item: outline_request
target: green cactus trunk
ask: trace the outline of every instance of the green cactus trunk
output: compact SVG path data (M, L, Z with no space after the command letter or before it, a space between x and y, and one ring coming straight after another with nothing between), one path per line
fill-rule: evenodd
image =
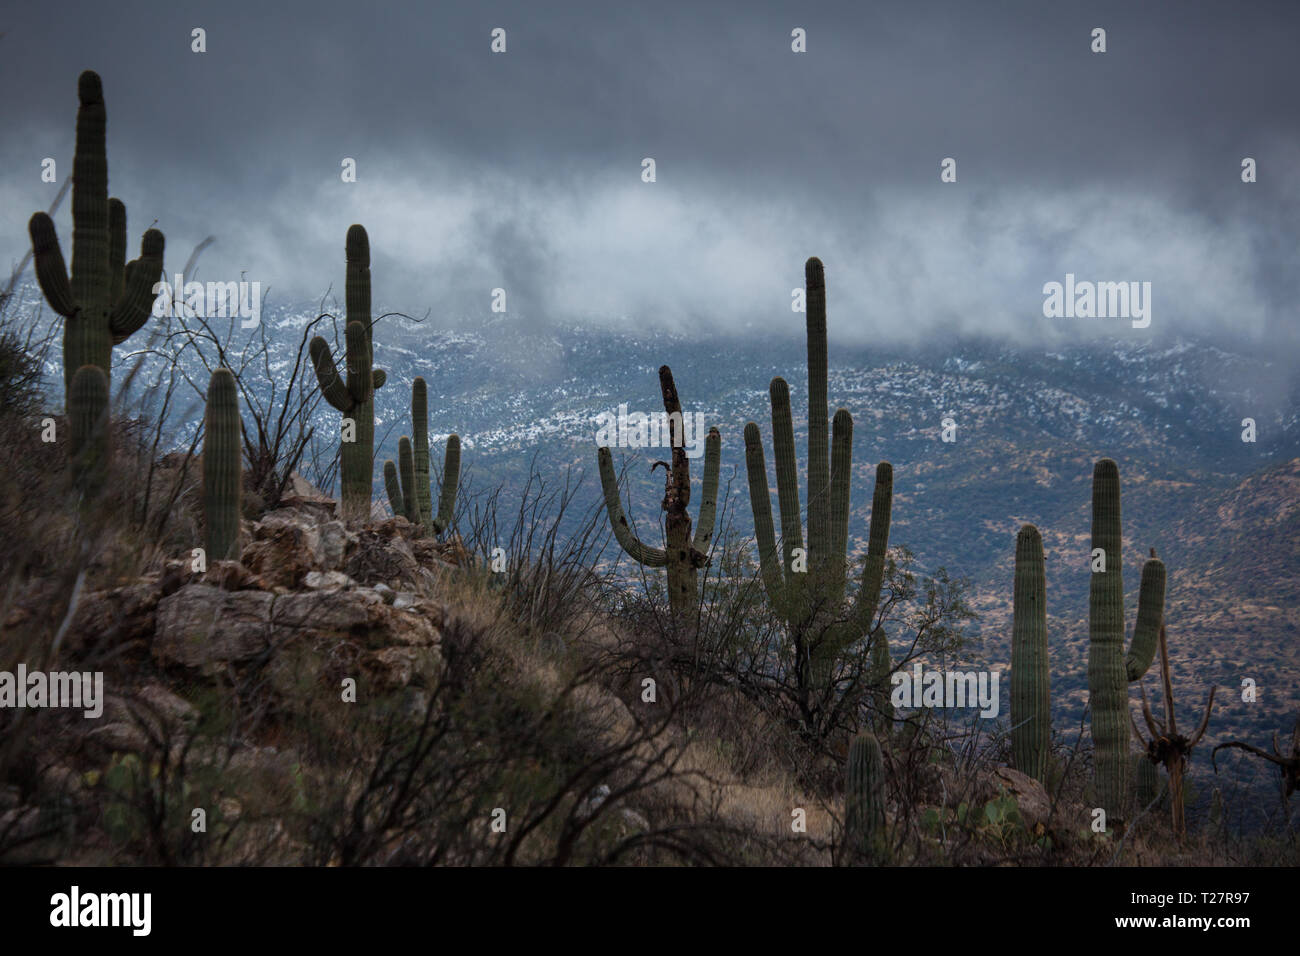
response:
M845 816L845 842L850 858L864 858L874 863L881 862L886 852L884 767L880 745L874 736L864 733L855 737L850 746L846 764Z
M109 411L109 379L99 366L87 364L81 367L72 378L67 399L67 413L70 434L69 465L72 484L84 506L97 498L104 488L111 454L111 425Z
M352 225L348 231L346 245L346 380L340 376L327 342L319 335L311 341L309 349L321 391L328 402L344 415L340 457L342 515L349 523L365 523L370 519L373 482L374 420L373 393L385 383L384 371L373 368L373 343L371 309L370 253L367 233L361 225Z
M242 438L237 386L233 372L222 368L212 372L207 393L203 458L203 492L206 538L206 552L209 560L236 560L240 557L239 543L242 485Z
M805 267L809 388L808 543L804 554L795 445L788 384L779 376L770 383L773 441L781 524L780 546L775 537L764 449L758 425L749 421L744 430L747 471L763 584L771 606L789 627L799 661L797 675L806 698L818 697L828 687L836 664L846 649L872 631L885 569L892 498L892 465L880 461L876 471L867 553L857 594L851 606L845 606L848 568L847 551L852 471L852 418L846 409L837 410L827 431L828 387L826 295L823 265L817 258L809 258Z
M63 346L66 401L70 404L74 376L84 365L98 366L107 378L111 373L112 348L138 330L149 319L155 298L153 289L163 273L164 236L156 229L147 230L142 239L140 257L126 265L126 213L124 203L107 195L106 112L99 75L88 70L79 76L79 107L76 125L76 145L73 167L73 260L70 278L51 218L44 212L35 213L28 222L37 280L51 308L65 319Z
M598 464L607 512L615 538L632 559L647 567L666 568L669 602L675 617L684 622L694 621L698 614L699 598L698 571L708 564L716 511L716 499L720 465L720 433L712 427L705 441L705 464L699 522L692 537L692 522L689 514L690 490L689 458L686 453L681 405L670 368L665 365L659 369L662 398L671 428L671 462L657 462L651 469L663 466L667 473L662 509L665 513L665 549L645 546L633 531L623 510L610 448L598 448Z
M1013 626L1011 661L1011 712L1013 761L1016 769L1042 782L1046 779L1051 739L1050 680L1049 666L1045 574L1042 540L1037 528L1026 523L1017 535L1015 558Z
M1104 569L1091 572L1090 596L1088 679L1094 759L1094 786L1097 803L1106 811L1108 823L1122 820L1129 779L1130 716L1127 684L1142 677L1154 656L1164 604L1165 568L1154 555L1143 568L1136 627L1128 655L1124 649L1125 615L1122 570L1122 526L1119 472L1115 461L1103 458L1094 467L1092 505L1092 545L1094 560L1104 560Z

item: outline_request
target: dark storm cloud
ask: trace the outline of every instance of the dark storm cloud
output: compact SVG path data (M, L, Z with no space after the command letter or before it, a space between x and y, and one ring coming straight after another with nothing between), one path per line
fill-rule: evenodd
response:
M1101 329L1138 336L1123 320L1044 320L1042 285L1072 272L1082 279L1151 281L1154 331L1213 332L1292 346L1300 204L1300 135L1293 103L1300 8L1290 3L987 3L595 4L317 4L74 4L11 6L0 25L0 77L7 91L0 154L0 257L15 263L25 250L25 219L58 188L38 181L40 159L51 155L70 172L77 72L91 66L105 78L112 190L127 202L133 234L156 219L167 235L171 271L206 234L218 238L202 259L201 278L257 278L281 297L312 298L341 282L343 233L354 220L369 227L379 305L450 322L484 314L492 288L506 288L511 315L530 321L574 319L724 330L792 325L788 302L809 254L826 260L835 336L899 340L980 332L1020 339ZM1260 183L1240 183L1241 157L1258 159ZM939 161L957 158L958 183L940 184ZM507 29L508 53L489 53L489 32ZM1107 29L1108 53L1090 53L1090 30ZM342 157L358 160L358 183L340 182ZM807 29L808 53L790 52L791 28ZM190 29L206 29L208 53L190 52ZM655 157L659 181L641 183L641 159ZM66 207L57 219L65 246L72 232Z

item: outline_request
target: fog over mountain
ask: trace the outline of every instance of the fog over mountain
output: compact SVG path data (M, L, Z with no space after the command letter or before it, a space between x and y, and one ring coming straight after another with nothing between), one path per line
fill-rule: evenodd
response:
M49 204L59 186L40 181L41 160L55 157L61 177L70 173L78 71L91 66L105 78L111 187L127 204L133 236L155 220L167 235L169 275L208 234L218 240L202 256L199 278L254 280L291 302L341 286L343 236L350 222L365 222L372 240L377 302L429 319L428 329L481 320L500 286L513 321L728 333L798 328L789 304L809 254L827 262L833 340L901 346L974 335L1037 346L1082 337L1212 337L1285 355L1295 351L1300 142L1295 116L1297 8L1289 3L882 3L761 3L639 5L494 3L456 10L416 3L371 9L343 3L198 4L176 9L71 2L56 19L39 3L10 4L0 22L0 79L8 86L0 151L0 205L11 222ZM1151 282L1152 324L1139 330L1124 319L1044 319L1042 286L1070 274L1081 280ZM0 234L0 263L15 266L27 249L24 233ZM1257 160L1258 182L1241 182L1242 158ZM940 182L940 162L956 159L957 182ZM791 52L792 29L806 29L807 53ZM1107 52L1090 51L1093 28L1107 30ZM507 52L491 53L491 30L506 30ZM343 158L357 160L357 182L341 182ZM191 52L193 28L206 30L207 53ZM656 182L642 182L643 158L655 158ZM70 207L55 218L69 238Z

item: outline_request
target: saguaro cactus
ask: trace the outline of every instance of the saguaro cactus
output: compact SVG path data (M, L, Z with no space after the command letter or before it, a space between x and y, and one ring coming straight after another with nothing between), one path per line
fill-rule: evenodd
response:
M452 523L459 480L460 460L460 438L455 434L448 436L444 459L442 483L437 516L433 515L428 431L427 386L423 377L416 377L412 390L412 417L415 437L413 449L406 435L399 440L400 476L398 465L386 459L384 470L386 491L394 514L400 514L419 526L427 533L442 534Z
M87 364L77 370L70 383L66 405L70 434L69 465L73 486L85 504L96 498L104 486L111 450L111 430L109 418L109 381L105 372L99 366Z
M1050 683L1044 559L1041 535L1035 526L1026 523L1017 534L1015 558L1013 626L1011 661L1011 710L1013 762L1018 770L1040 781L1045 780L1050 749L1051 732Z
M124 265L126 246L126 211L122 201L108 196L106 148L106 113L100 77L91 70L80 75L73 177L73 266L70 278L51 217L43 212L34 213L29 222L36 276L48 304L65 319L63 344L65 388L69 405L74 377L83 366L95 365L110 377L112 347L124 341L147 321L155 299L154 288L163 271L164 234L152 228L143 234L140 257Z
M666 365L659 369L661 390L670 430L672 462L658 461L651 468L663 466L666 471L666 485L662 508L665 513L665 549L658 549L643 544L630 527L622 507L610 448L601 446L598 451L598 463L607 513L616 539L630 557L647 567L665 567L667 571L669 600L674 613L688 620L694 617L698 607L698 570L706 566L714 527L720 456L720 433L712 427L705 441L705 467L699 521L692 539L692 524L688 509L690 498L689 458L686 453L681 405L670 368Z
M211 374L207 395L203 458L203 495L206 532L205 544L208 560L239 559L240 507L242 488L242 463L241 424L236 380L232 372L220 367Z
M348 230L346 244L346 380L341 377L327 342L320 335L312 339L309 349L321 391L327 401L344 415L344 424L341 447L342 514L346 521L365 522L370 516L372 485L374 427L373 392L384 384L387 375L381 370L372 368L373 350L371 307L370 254L367 233L361 225L354 224Z
M878 741L873 735L864 733L856 736L850 745L846 766L845 817L846 846L851 854L863 856L873 861L879 860L885 848L885 804L883 759Z
M1095 787L1097 800L1111 821L1122 819L1125 796L1130 788L1128 682L1140 679L1152 664L1164 611L1165 567L1153 554L1143 567L1136 624L1128 655L1124 653L1125 618L1122 570L1122 529L1119 474L1115 461L1103 458L1094 466L1092 504L1092 544L1094 565L1090 583L1090 610L1088 675L1092 733L1095 755Z
M769 602L790 627L800 661L799 670L806 691L825 686L835 659L850 645L871 631L885 568L892 497L892 465L883 461L877 466L867 554L859 590L851 607L845 607L853 422L848 410L841 408L835 413L828 445L826 292L822 262L815 257L808 259L805 267L809 387L808 544L804 551L793 427L788 384L778 376L770 384L773 436L782 534L780 553L774 531L764 451L758 425L749 421L744 430L748 479L763 581Z

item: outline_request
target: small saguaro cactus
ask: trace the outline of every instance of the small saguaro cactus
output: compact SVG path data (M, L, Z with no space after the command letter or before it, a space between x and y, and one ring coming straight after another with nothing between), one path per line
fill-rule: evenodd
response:
M1017 535L1015 557L1011 667L1011 712L1013 761L1017 769L1041 782L1045 781L1050 751L1051 734L1050 683L1044 556L1041 535L1034 525L1024 524Z
M73 235L73 266L70 278L51 217L42 211L34 214L28 223L37 280L50 307L65 319L63 343L65 389L70 400L74 377L83 366L95 365L110 377L112 349L140 328L150 316L155 298L153 290L163 272L164 234L151 227L142 237L140 257L125 264L127 238L125 205L117 198L109 198L106 151L106 113L100 76L89 70L80 75L78 89L80 104L77 116L72 195Z
M1122 567L1122 528L1119 473L1115 461L1104 458L1095 464L1092 491L1092 567L1090 594L1088 679L1096 798L1110 820L1121 820L1129 785L1130 722L1128 704L1128 682L1139 680L1152 665L1164 610L1166 571L1154 552L1143 567L1136 623L1129 651L1124 653L1125 619Z
M340 458L342 513L347 522L366 522L371 516L374 427L373 392L384 384L387 375L381 370L373 368L373 347L371 305L370 254L367 232L361 225L354 224L348 230L346 244L346 379L341 377L327 342L319 335L312 339L309 349L321 391L326 400L344 415Z
M885 848L885 808L884 767L880 745L874 735L863 733L855 737L850 745L846 765L845 816L845 844L850 854L867 858L874 862L880 860Z
M412 417L415 435L414 446L405 435L399 441L399 467L390 460L385 460L384 473L386 491L394 514L400 514L429 534L440 535L452 524L459 481L461 443L458 435L452 433L447 440L437 516L432 514L432 493L429 455L427 387L423 377L416 377L412 389Z
M707 566L715 519L720 462L720 433L712 427L705 441L705 463L699 521L692 539L692 524L688 509L690 498L690 476L681 405L670 368L666 365L659 369L661 390L670 431L672 462L657 461L651 468L665 467L666 483L662 509L665 513L665 549L644 545L633 531L622 508L611 451L608 447L598 448L598 465L607 513L616 539L629 557L647 567L665 567L667 571L669 602L674 613L686 620L693 619L698 609L698 570Z
M867 553L859 589L851 607L844 607L849 563L846 558L852 463L852 417L843 407L836 411L828 437L826 289L822 262L814 256L805 266L809 389L808 480L808 545L804 552L794 437L788 385L780 376L770 382L773 436L781 523L780 552L774 530L764 450L758 426L751 420L744 429L747 471L763 583L770 603L790 628L797 652L799 677L806 692L825 687L835 661L844 649L871 632L885 569L892 498L892 466L884 460L877 465Z
M70 383L67 400L67 412L70 433L69 466L73 486L84 504L96 498L103 489L111 453L111 428L109 412L109 380L102 368L88 363L77 370Z
M203 492L206 554L209 561L238 559L242 485L242 439L237 384L232 371L220 367L211 374L207 394L203 457Z

